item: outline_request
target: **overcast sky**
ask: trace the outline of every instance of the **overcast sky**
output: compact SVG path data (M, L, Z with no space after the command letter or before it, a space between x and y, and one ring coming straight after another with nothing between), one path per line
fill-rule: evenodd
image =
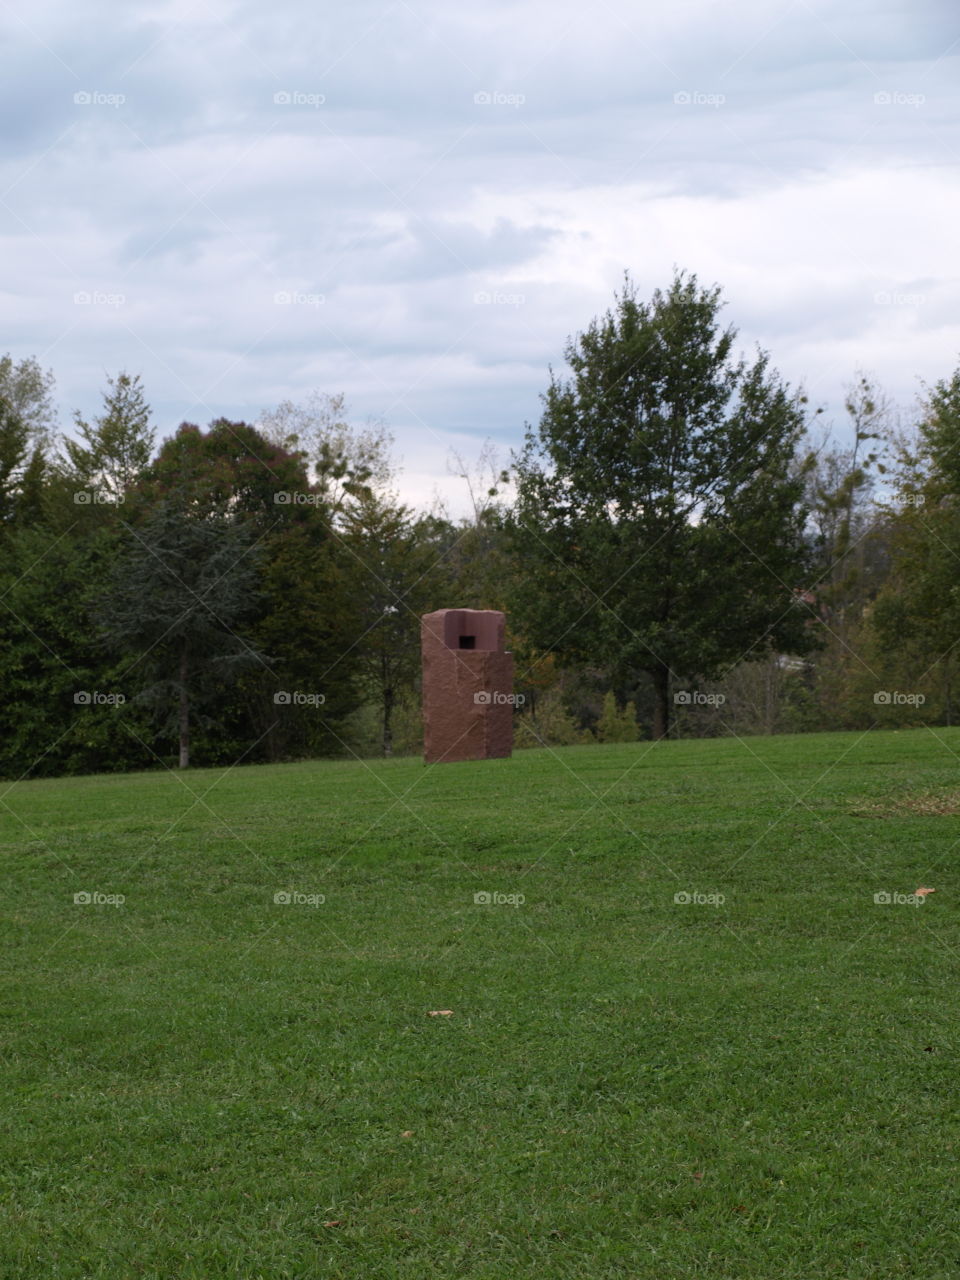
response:
M251 421L283 399L344 391L357 421L381 418L395 435L407 500L427 504L436 487L461 507L458 485L446 472L450 448L474 457L489 436L506 456L538 413L549 365L562 366L564 341L607 307L627 269L645 295L668 285L675 265L721 286L745 351L760 342L789 382L802 384L840 425L843 389L859 366L876 374L897 403L909 409L922 380L949 376L960 360L960 273L958 269L960 13L955 0L800 0L521 2L233 3L223 0L115 4L16 0L0 6L2 153L0 199L2 351L35 356L56 374L62 425L76 409L96 413L106 373L141 372L161 435L223 415Z

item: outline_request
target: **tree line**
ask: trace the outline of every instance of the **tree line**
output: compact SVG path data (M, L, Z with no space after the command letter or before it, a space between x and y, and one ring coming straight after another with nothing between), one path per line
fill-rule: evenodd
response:
M870 377L857 373L847 392L839 443L805 395L784 382L762 349L749 358L736 352L736 329L721 324L722 292L681 271L645 301L627 277L609 310L567 341L563 374L550 373L540 418L507 466L486 445L476 463L453 460L471 498L471 515L454 520L440 503L419 512L399 501L387 430L352 424L343 396L316 394L299 406L288 401L253 422L184 423L160 445L140 377L123 371L108 379L100 414L57 432L52 375L31 358L0 357L0 774L8 777L418 751L419 615L443 606L504 609L517 671L517 746L953 722L960 616L960 370L926 389L906 426Z

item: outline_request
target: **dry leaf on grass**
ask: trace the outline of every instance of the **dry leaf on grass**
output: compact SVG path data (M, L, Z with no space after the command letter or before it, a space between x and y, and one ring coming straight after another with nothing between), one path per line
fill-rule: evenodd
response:
M915 891L915 896L920 897L924 897L931 893L936 892L936 888L918 887Z
M433 1010L428 1012L428 1016L434 1017L439 1016L447 1017L452 1016L453 1010Z

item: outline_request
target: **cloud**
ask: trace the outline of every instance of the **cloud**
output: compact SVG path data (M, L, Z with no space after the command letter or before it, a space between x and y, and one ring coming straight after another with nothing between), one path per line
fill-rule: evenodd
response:
M249 417L281 399L344 389L358 414L387 418L423 492L428 476L446 485L446 443L487 436L517 443L569 335L607 307L626 267L644 292L667 284L675 265L721 284L745 347L759 341L786 375L836 405L857 364L878 371L903 403L918 384L952 372L960 345L955 319L960 265L946 216L959 195L952 121L957 25L946 4L859 0L849 5L682 2L659 10L612 0L594 8L529 0L462 9L438 1L344 6L150 3L119 11L46 1L5 11L8 70L1 81L0 248L7 264L0 313L20 355L34 353L56 370L63 410L95 411L105 371L141 371L163 432L184 418Z

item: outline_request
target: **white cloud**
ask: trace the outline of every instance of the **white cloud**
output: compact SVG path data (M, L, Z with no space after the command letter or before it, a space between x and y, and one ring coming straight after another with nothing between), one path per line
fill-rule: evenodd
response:
M435 483L447 488L446 451L452 439L518 441L568 337L607 306L627 267L644 293L668 283L675 264L721 285L744 344L762 343L786 376L835 408L857 365L876 371L899 401L909 402L918 381L948 375L958 362L958 259L948 215L959 196L952 114L956 32L945 4L860 0L845 7L698 0L650 9L615 0L594 7L529 0L462 9L434 0L330 7L155 3L110 16L47 1L5 12L9 68L1 82L6 158L0 162L0 247L6 267L0 314L16 355L36 353L57 372L63 409L95 410L105 371L141 371L164 433L184 418L243 417L311 390L346 391L358 415L386 416L410 470L404 493L423 499ZM123 93L123 103L74 103L77 90ZM78 290L125 301L75 304ZM301 101L275 102L276 92L300 93Z

